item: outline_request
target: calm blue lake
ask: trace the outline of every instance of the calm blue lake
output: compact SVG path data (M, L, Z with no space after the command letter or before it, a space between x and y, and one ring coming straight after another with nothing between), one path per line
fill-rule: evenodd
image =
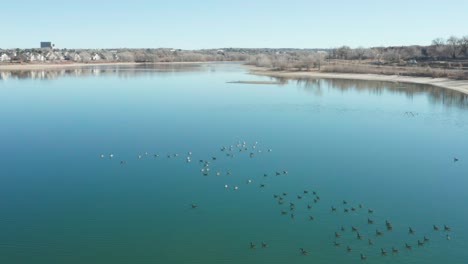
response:
M421 85L347 80L281 80L282 84L263 85L227 83L231 81L270 81L269 77L250 75L239 63L135 66L105 66L63 70L0 72L0 263L77 263L390 263L468 263L468 136L468 96L454 91ZM392 223L389 231L385 221Z

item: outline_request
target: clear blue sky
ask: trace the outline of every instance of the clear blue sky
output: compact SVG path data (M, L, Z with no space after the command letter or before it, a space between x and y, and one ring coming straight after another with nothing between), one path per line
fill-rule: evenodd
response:
M40 41L52 41L59 48L149 48L168 47L188 49L231 47L257 47L326 48L347 45L352 47L363 46L422 44L430 44L431 40L437 37L447 38L451 35L461 36L468 35L468 0L394 0L390 1L370 0L340 0L330 1L296 0L279 1L269 0L242 0L220 1L209 0L191 1L168 1L150 0L116 1L85 0L75 1L41 0L36 1L16 0L4 0L0 5L0 48L23 48L38 47Z

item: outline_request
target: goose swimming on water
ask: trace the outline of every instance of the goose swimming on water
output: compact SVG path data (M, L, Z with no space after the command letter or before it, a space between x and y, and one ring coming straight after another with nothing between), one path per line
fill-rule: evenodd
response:
M377 229L376 230L376 236L381 236L384 234L382 232Z
M387 254L387 253L382 247L381 250L381 254L382 256L386 256Z

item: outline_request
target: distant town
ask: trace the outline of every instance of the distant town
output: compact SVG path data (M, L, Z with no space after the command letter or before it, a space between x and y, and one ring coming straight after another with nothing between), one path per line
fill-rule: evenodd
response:
M388 75L402 75L428 77L442 77L454 79L468 79L468 36L460 38L453 36L445 40L441 38L434 39L430 45L424 46L399 46L363 48L365 47L352 48L345 46L327 49L299 49L283 48L279 49L263 48L226 48L218 49L186 50L167 48L145 49L77 49L57 48L51 41L45 41L38 43L38 48L24 49L0 49L0 64L16 65L27 64L62 64L85 63L114 63L118 62L139 63L186 62L242 61L247 64L276 70L336 72L347 73L370 73Z

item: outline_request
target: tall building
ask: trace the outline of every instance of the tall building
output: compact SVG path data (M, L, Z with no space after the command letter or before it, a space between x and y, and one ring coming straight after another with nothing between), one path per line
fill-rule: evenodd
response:
M43 48L52 48L53 46L51 42L40 42L40 47Z

